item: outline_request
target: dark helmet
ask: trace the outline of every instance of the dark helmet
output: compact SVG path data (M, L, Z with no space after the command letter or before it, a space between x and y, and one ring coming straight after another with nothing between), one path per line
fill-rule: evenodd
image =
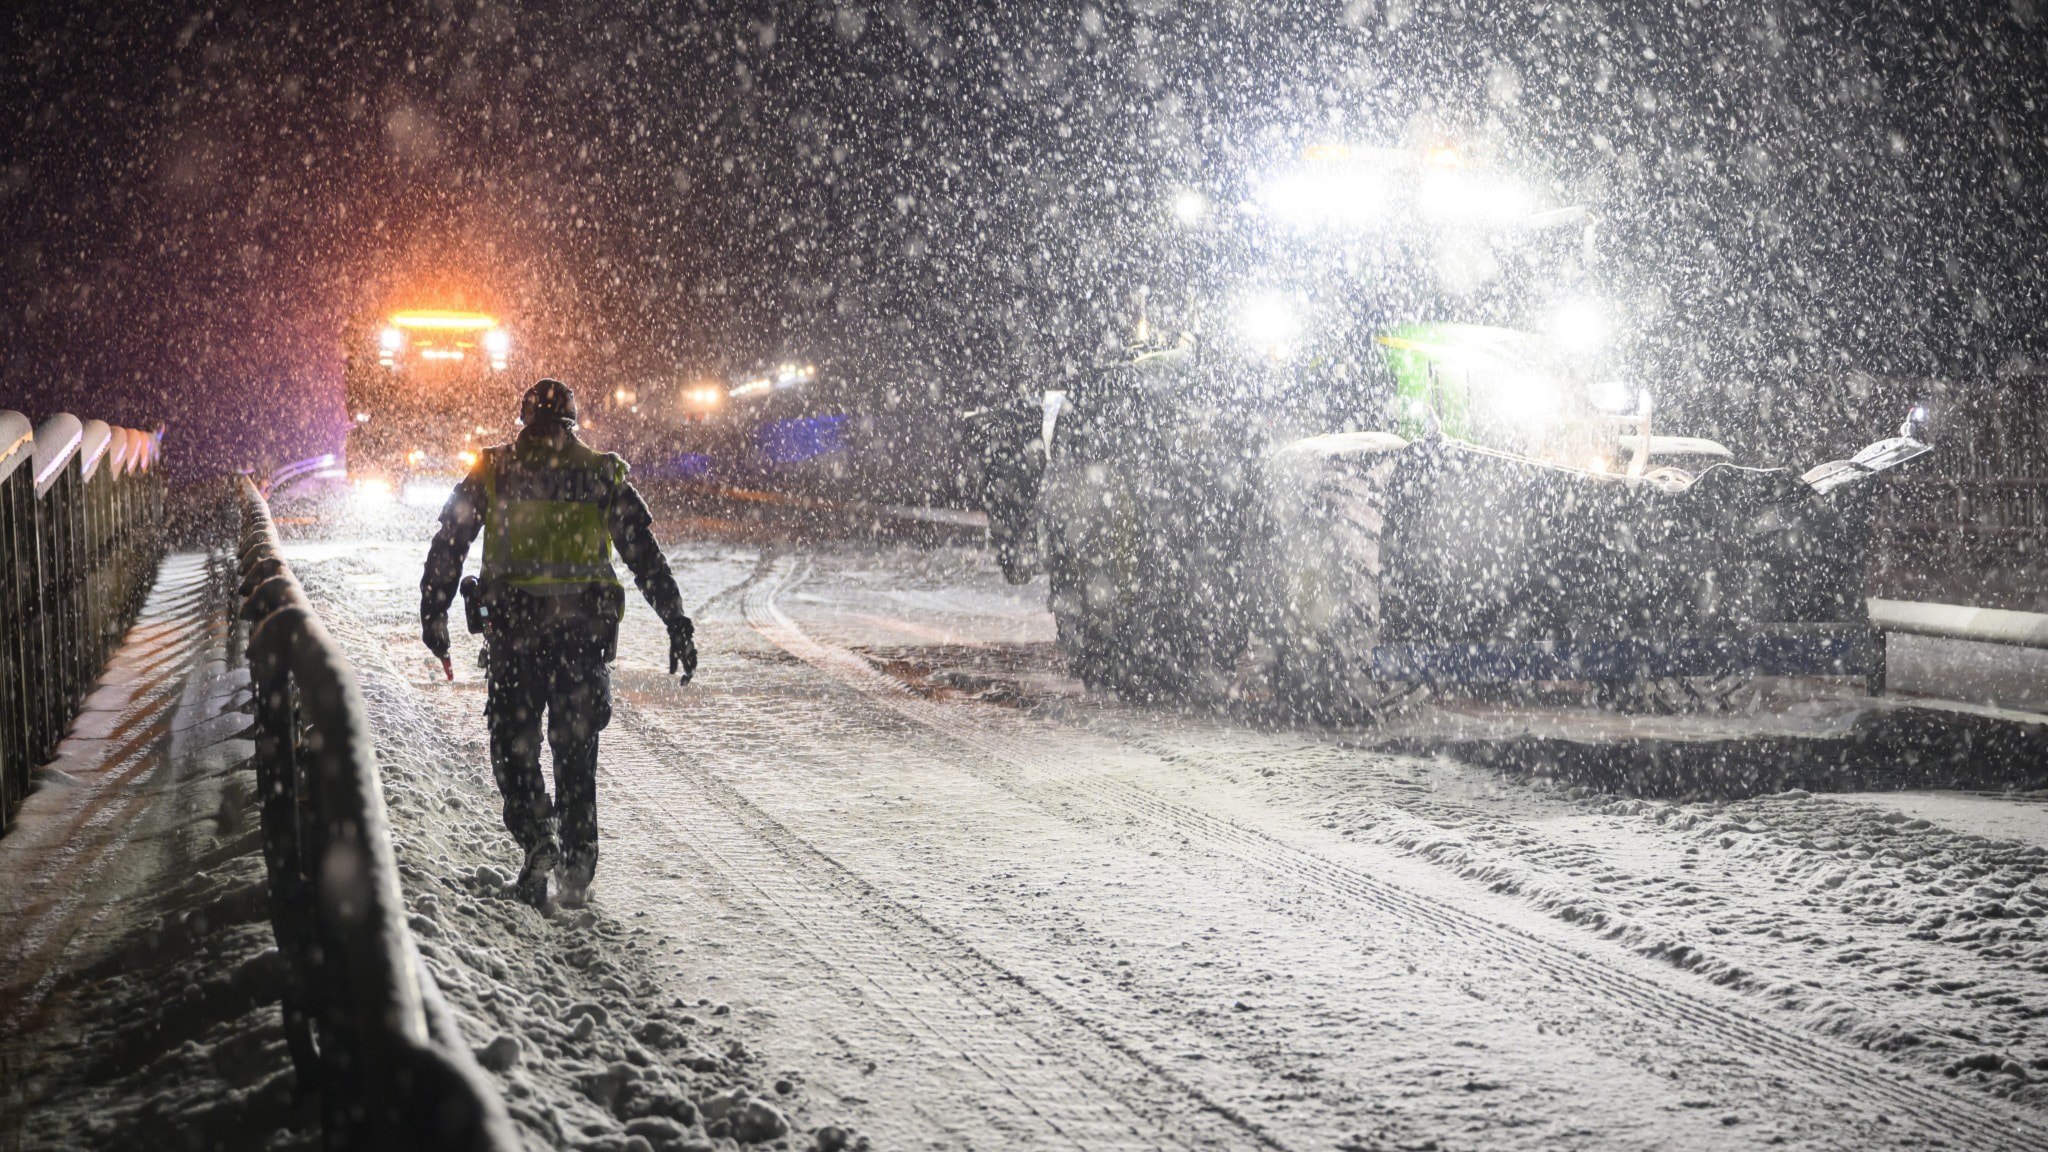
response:
M520 422L529 428L538 422L551 421L572 425L578 421L574 391L559 380L548 378L537 382L523 395L520 412Z

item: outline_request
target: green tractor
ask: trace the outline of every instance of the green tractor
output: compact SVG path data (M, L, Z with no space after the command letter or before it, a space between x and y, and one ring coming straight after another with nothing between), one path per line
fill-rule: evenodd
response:
M974 413L992 542L1011 580L1046 574L1061 647L1078 677L1138 699L1264 699L1318 722L1353 722L1418 689L1454 685L1587 682L1616 705L1674 706L1716 699L1756 675L1883 676L1882 639L1870 628L1863 592L1874 486L1860 481L1927 451L1913 414L1899 435L1807 472L1737 465L1729 448L1708 439L1660 434L1648 391L1623 381L1595 338L1605 318L1584 299L1586 213L1553 207L1480 171L1434 168L1435 153L1342 153L1339 175L1370 175L1371 209L1291 175L1288 194L1253 203L1252 219L1211 226L1189 293L1188 318L1163 340L1141 314L1146 341L1074 386ZM1305 206L1350 228L1307 232L1285 211Z

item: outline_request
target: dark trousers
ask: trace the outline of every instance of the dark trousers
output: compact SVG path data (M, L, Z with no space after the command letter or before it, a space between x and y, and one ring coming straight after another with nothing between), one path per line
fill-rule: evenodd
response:
M550 815L559 819L560 843L566 863L595 867L598 841L595 780L599 735L612 718L604 626L585 615L539 611L510 613L489 637L487 716L493 772L504 801L504 823L522 848L529 851L548 837ZM543 714L553 761L555 795L551 805L539 759Z

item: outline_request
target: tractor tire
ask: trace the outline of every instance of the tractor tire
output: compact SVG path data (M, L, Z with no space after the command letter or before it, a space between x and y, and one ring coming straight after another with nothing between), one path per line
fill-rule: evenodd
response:
M1175 663L1178 621L1161 615L1151 600L1138 550L1147 542L1136 539L1136 526L1128 514L1129 492L1119 487L1108 504L1110 514L1074 549L1053 551L1047 558L1048 584L1059 644L1067 659L1069 673L1089 687L1110 690L1122 700L1151 705L1177 699L1184 688Z
M1324 725L1369 722L1378 703L1399 694L1399 686L1378 683L1365 674L1368 653L1378 644L1383 630L1382 593L1385 564L1383 533L1390 486L1399 458L1383 451L1321 455L1295 461L1287 476L1278 480L1270 503L1272 559L1268 583L1275 600L1266 615L1272 692L1275 703L1293 719Z
M1113 687L1115 646L1112 622L1089 610L1083 592L1084 577L1073 572L1056 558L1048 565L1049 597L1056 626L1058 646L1066 658L1069 673L1089 688Z
M1047 510L1041 521L1040 550L1048 580L1049 605L1055 619L1059 647L1066 658L1069 673L1090 688L1108 688L1124 693L1127 668L1123 632L1124 607L1117 572L1129 530L1128 493L1121 485L1103 483L1098 470L1068 466L1047 476Z

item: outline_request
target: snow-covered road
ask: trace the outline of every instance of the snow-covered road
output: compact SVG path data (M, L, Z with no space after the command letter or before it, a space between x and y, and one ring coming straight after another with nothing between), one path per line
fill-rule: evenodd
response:
M2048 1147L2041 1092L2048 982L2036 917L2048 912L2048 853L2038 843L1973 835L1883 804L1794 794L1726 804L1672 804L1552 792L1459 764L1363 750L1337 733L1258 730L1212 718L1147 711L1085 694L1059 674L1040 588L1007 589L979 552L697 542L673 553L706 651L697 685L679 690L664 676L664 635L642 605L628 612L599 787L604 857L592 917L538 927L540 946L595 953L648 1005L692 1005L769 1080L781 1079L798 1124L846 1123L881 1147L1714 1148L1768 1144L1815 1147ZM385 760L452 779L456 804L395 804L408 853L510 866L484 764L480 674L463 658L450 686L417 648L413 589L424 544L368 539L297 544L291 561L357 659L373 709L390 713ZM451 996L482 1018L502 996L465 997L459 972Z

